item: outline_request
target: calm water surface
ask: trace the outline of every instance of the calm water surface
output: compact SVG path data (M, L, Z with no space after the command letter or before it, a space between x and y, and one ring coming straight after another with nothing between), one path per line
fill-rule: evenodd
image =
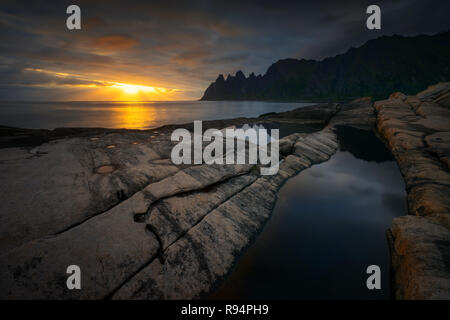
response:
M141 129L148 129L167 124L178 124L190 122L194 120L206 120L223 119L239 117L256 117L267 112L281 112L312 104L314 103L280 103L272 102L240 101L232 102L196 101L180 102L57 102L45 103L35 102L31 103L17 102L0 102L0 125L26 128L53 129L57 127L95 127Z
M396 163L383 151L384 145L373 137L365 137L361 132L347 133L347 136L357 136L358 146L352 145L348 141L344 144L347 150L357 150L359 158L347 151L340 150L328 161L305 170L287 182L280 190L278 200L271 218L255 242L238 262L231 274L211 297L217 299L390 299L390 257L385 232L394 217L406 214L406 196L404 183ZM382 289L370 291L366 288L366 267L373 264L381 267Z

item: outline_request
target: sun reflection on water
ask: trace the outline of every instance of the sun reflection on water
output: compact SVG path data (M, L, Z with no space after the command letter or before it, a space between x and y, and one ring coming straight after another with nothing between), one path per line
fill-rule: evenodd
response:
M151 124L158 118L157 109L154 107L145 106L141 104L137 104L134 102L130 102L132 103L127 103L119 108L114 108L112 118L113 126L118 128L141 129L146 129L152 126Z

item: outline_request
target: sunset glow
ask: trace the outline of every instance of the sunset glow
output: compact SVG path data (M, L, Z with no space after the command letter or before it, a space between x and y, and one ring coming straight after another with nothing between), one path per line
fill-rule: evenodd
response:
M88 90L80 94L78 100L101 100L124 101L149 101L180 100L179 94L182 93L181 90L170 88L165 88L143 85L118 82L100 79L94 79L81 75L62 72L58 72L36 68L26 68L25 71L33 73L40 73L47 74L62 80L63 81L39 85L41 87L53 88L62 87L83 88Z

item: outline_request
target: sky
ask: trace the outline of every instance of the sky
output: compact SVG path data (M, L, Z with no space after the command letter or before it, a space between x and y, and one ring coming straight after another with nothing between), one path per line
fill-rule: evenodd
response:
M8 1L0 0L0 100L41 101L110 100L198 100L206 88L220 73L225 75L241 70L245 73L264 74L268 67L279 59L290 58L321 59L343 53L381 35L402 35L433 34L450 29L450 0L332 1L233 1L196 0L184 1L105 1ZM366 25L366 7L375 3L381 7L381 30L367 30ZM66 26L66 7L76 3L81 9L81 30L68 30Z

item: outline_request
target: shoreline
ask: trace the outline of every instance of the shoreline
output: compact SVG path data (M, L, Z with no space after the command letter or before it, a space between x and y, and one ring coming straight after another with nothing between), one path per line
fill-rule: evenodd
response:
M203 121L204 129L251 123L276 124L284 127L285 134L280 141L280 153L284 160L277 176L259 177L251 165L174 167L167 158L171 148L169 133L180 126L191 130L192 124L168 125L149 130L61 128L53 135L39 131L38 139L25 129L14 129L16 148L1 149L0 164L9 170L5 181L21 178L16 182L24 194L41 190L49 194L33 199L27 199L19 195L11 197L13 190L7 190L3 200L10 199L2 232L0 267L2 274L0 293L1 298L80 299L118 298L154 299L195 298L207 293L225 275L262 229L271 214L278 190L288 179L314 164L326 161L339 148L334 129L341 125L370 130L375 127L395 157L406 182L410 215L394 219L390 230L396 299L447 298L450 291L450 271L444 263L449 247L441 244L449 239L448 196L450 187L446 147L449 143L441 133L448 130L450 84L439 84L411 98L395 92L389 99L372 103L370 98L362 98L346 104L324 104L252 118L243 118ZM91 276L92 282L86 283L83 292L68 292L58 279L60 270L75 258ZM429 147L437 154L439 167L443 171L429 176L429 169L437 160L427 155ZM44 184L29 186L25 174L34 168L40 178L32 182ZM95 173L96 168L110 165L114 170L105 174ZM41 143L28 150L21 150L19 143ZM421 243L427 243L431 240L438 243L422 252ZM0 146L14 141L1 134ZM442 140L422 142L436 134ZM437 196L424 187L429 185L434 191L439 191ZM302 133L291 133L296 126ZM34 212L31 217L20 212ZM421 161L414 163L414 157L420 157ZM35 211L41 207L49 208L44 211ZM116 239L123 241L119 247Z

